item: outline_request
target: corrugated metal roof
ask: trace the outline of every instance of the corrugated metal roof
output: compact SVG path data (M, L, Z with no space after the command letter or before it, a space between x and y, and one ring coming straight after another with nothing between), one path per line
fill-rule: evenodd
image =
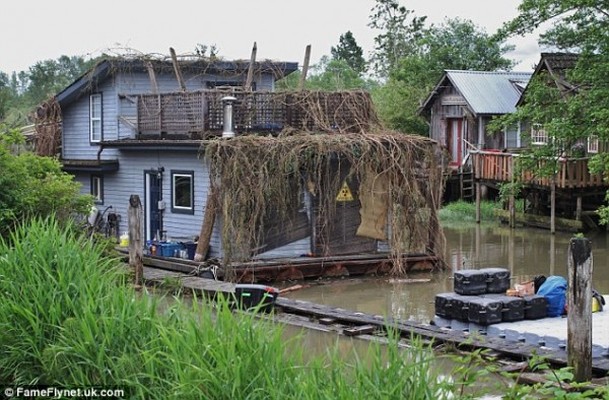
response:
M532 74L529 72L500 72L446 70L446 76L463 96L472 110L476 114L503 114L515 112L515 106L519 99L522 91L528 82Z

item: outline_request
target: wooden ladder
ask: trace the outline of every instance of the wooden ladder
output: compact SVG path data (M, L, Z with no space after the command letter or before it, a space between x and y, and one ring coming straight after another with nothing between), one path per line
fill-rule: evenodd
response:
M474 201L474 175L472 171L460 171L460 199L468 201Z

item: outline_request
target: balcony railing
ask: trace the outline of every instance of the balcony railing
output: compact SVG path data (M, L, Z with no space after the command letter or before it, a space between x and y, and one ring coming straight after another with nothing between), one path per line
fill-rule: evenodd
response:
M229 92L218 90L202 90L190 92L179 92L160 94L144 94L137 96L137 122L136 129L139 135L157 135L164 134L185 135L189 138L202 138L221 134L223 126L223 107L221 99L228 95L238 98L233 107L234 126L237 133L264 132L278 132L287 128L292 128L297 130L350 133L366 130L378 120L373 109L369 94L360 91L354 92Z
M504 182L510 182L513 178L515 159L521 155L508 153L481 151L471 153L475 178L485 181ZM568 189L598 187L608 186L603 182L602 174L591 174L588 169L588 164L589 158L575 158L571 159L563 158L557 160L556 188ZM522 181L529 184L547 187L551 186L553 177L536 177L532 171L523 171L521 174ZM550 160L539 159L537 162L537 168L543 168Z

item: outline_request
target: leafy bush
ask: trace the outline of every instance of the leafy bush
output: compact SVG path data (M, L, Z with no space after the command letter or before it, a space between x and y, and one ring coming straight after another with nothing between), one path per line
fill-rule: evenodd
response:
M0 236L5 236L15 224L27 218L55 214L60 221L66 220L68 216L78 213L85 213L89 210L92 203L91 196L80 195L80 185L74 181L72 176L62 172L60 163L55 159L47 157L40 157L30 153L15 155L9 151L10 146L8 142L0 141L0 196Z

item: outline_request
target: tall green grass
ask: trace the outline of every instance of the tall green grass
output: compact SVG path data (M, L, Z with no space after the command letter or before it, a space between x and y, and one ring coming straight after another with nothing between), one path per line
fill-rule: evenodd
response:
M366 362L345 363L336 351L328 357L305 358L298 338L286 342L279 327L248 314L233 314L226 303L221 302L214 306L204 302L186 306L179 301L162 312L156 298L135 292L123 283L125 278L116 260L100 256L101 250L89 241L61 229L53 219L32 221L16 230L9 242L0 240L0 382L19 384L39 383L65 387L88 385L125 388L131 398L162 399L353 399L367 398L432 399L447 397L453 388L434 374L431 367L434 355L429 347L418 345L406 350L399 350L396 337L383 349L377 344L372 344Z
M476 204L460 200L444 205L439 212L439 218L442 223L453 224L467 222L475 222L476 216ZM481 220L484 222L493 222L498 220L494 213L494 209L501 209L502 205L498 202L486 201L481 201Z

